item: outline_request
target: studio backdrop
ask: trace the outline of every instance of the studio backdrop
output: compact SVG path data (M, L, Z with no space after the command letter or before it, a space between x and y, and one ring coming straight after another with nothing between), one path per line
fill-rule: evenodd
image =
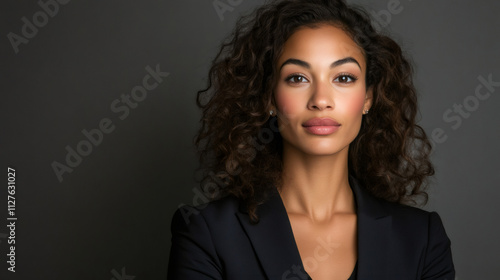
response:
M112 1L51 0L29 1L8 1L1 3L1 85L2 89L0 151L1 170L0 207L0 279L93 279L132 280L165 279L170 245L170 224L173 212L182 204L201 204L205 200L196 190L195 172L198 162L193 140L199 126L200 113L195 103L196 92L206 86L208 69L222 41L231 33L237 19L263 4L264 0ZM439 211L452 244L458 280L498 279L499 242L500 152L500 54L500 2L491 0L474 1L386 0L377 1L351 0L371 13L375 28L392 36L412 59L420 105L419 122L432 140L434 149L432 158L437 170L430 187L430 200L425 209Z

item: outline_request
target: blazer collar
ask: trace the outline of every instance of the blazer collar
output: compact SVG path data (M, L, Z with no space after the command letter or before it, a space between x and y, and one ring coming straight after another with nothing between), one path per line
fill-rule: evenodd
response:
M246 232L251 242L255 252L262 267L266 274L268 279L288 279L287 274L293 275L294 269L298 269L305 274L300 256L293 234L290 222L281 198L276 189L266 202L258 207L257 212L259 219L259 223L255 224L250 223L249 217L247 213L237 212L236 214L243 228Z
M306 275L293 234L286 210L278 192L274 191L267 201L258 207L259 224L251 224L248 215L240 211L236 215L241 225L247 234L262 267L269 279L291 279L293 275L303 280ZM389 233L392 220L382 201L372 196L361 186L356 178L349 176L349 182L355 196L357 213L358 237L358 256L357 275L358 279L368 279L374 275L378 275L377 271L384 270L384 258L378 256L385 251L389 242Z
M358 237L357 243L358 249L358 258L357 279L380 279L380 276L386 275L390 273L390 267L388 267L387 259L385 256L391 243L392 216L387 208L387 202L373 196L362 186L356 178L349 176L349 182L354 194L357 206L357 215Z

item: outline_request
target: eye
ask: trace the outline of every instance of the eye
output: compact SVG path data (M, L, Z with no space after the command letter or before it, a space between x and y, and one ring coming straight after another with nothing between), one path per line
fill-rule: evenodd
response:
M295 74L293 74L289 76L284 80L287 82L293 84L297 84L305 82L309 82L308 81L304 76Z
M343 73L339 75L334 79L335 82L344 83L342 84L354 83L358 78L351 74L345 73Z

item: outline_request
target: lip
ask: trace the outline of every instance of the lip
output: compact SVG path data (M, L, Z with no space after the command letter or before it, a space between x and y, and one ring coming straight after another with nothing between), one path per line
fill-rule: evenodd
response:
M303 123L302 126L306 127L317 126L340 126L340 124L334 120L330 118L313 118Z
M328 135L333 133L339 129L341 125L337 122L334 120L330 118L313 118L303 123L302 126L309 132L316 135Z

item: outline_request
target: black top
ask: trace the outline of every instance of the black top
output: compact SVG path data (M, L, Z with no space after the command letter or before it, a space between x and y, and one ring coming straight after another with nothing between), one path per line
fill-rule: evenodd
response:
M356 262L355 266L352 273L348 279L346 280L357 280L357 269L358 263ZM312 279L308 274L308 280L312 280Z
M356 261L356 264L351 275L347 280L357 280L357 267L358 263Z
M293 235L292 228L279 194L271 197L257 209L260 220L257 224L251 223L249 216L236 198L230 197L195 207L182 207L178 209L172 221L172 243L168 273L168 280L198 280L215 279L219 280L294 279L303 279L307 278ZM350 279L363 280L390 280L413 279L439 280L456 278L451 254L450 243L439 215L435 212L430 212L381 200L374 197L354 178L350 176L349 183L354 193L357 207L357 266Z

